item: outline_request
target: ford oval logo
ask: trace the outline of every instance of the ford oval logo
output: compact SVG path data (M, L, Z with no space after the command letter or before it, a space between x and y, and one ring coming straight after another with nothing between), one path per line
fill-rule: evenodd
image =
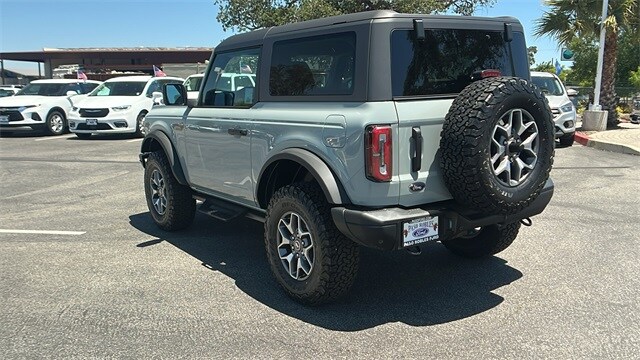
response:
M426 235L428 233L429 229L427 228L421 228L414 230L413 233L412 232L413 236L417 238L418 237L422 237Z

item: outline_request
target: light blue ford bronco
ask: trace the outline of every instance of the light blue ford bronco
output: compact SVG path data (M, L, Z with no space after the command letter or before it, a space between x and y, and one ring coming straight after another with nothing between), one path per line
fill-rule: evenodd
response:
M165 105L154 108L146 117L140 159L145 169L144 183L147 202L152 218L161 229L175 231L191 225L196 209L226 222L243 215L264 222L264 242L272 273L288 295L301 303L316 304L330 301L347 292L354 281L358 269L359 245L384 250L406 249L417 254L421 243L438 241L454 253L467 257L489 256L507 248L516 237L521 224L531 225L530 217L542 212L553 195L553 184L549 178L554 152L554 128L549 107L541 91L531 84L523 28L517 19L402 14L391 11L376 11L332 17L254 31L225 39L213 52L197 100L189 100L183 85L168 84L163 91Z

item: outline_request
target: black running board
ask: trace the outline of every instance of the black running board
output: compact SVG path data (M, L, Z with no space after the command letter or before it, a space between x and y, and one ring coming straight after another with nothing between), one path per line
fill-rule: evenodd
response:
M265 215L244 206L220 199L201 195L194 195L193 197L197 200L202 201L198 208L198 211L221 221L227 222L242 217L244 217L261 222L265 222Z

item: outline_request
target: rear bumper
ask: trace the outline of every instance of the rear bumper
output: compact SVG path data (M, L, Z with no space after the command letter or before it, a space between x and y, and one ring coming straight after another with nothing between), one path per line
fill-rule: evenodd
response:
M462 209L451 201L435 204L431 207L406 209L402 208L388 208L376 210L359 210L340 207L332 208L331 212L333 220L337 227L343 234L356 242L365 246L382 250L403 249L402 237L403 223L418 218L438 216L439 240L444 240L454 238L474 228L495 224L503 224L512 223L541 213L546 207L550 201L554 190L553 182L549 179L540 194L532 204L518 213L507 215L486 215Z

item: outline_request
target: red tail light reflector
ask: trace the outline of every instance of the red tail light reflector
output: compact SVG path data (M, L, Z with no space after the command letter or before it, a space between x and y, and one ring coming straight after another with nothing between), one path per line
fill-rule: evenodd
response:
M371 180L379 182L387 182L391 181L392 175L392 158L392 137L391 126L387 125L371 125L366 128L365 137L365 148L366 176Z

